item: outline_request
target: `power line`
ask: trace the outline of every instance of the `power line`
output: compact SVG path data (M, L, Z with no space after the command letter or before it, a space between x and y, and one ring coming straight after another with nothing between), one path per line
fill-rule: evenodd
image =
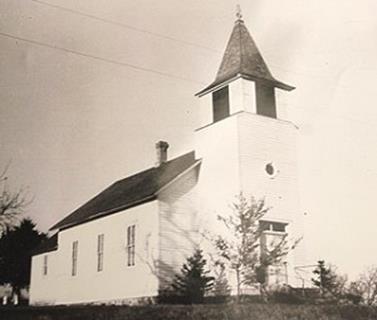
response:
M171 41L180 43L189 46L197 47L205 50L213 52L220 53L220 51L206 46L197 44L192 42L179 39L154 32L140 28L127 24L122 23L103 18L90 14L85 13L81 11L74 10L69 8L53 4L44 1L38 0L31 0L31 1L39 4L60 10L68 12L72 14L79 15L84 17L89 18L109 24L116 25L116 26L142 33L152 35L152 36L162 38Z
M53 4L40 0L30 0L30 1L49 7L67 12L73 14L82 16L88 18L103 22L127 29L142 33L147 34L167 40L183 44L189 46L200 48L214 53L222 53L222 51L217 49L191 42L168 36L133 26L129 24L126 24L115 21L97 16L58 5ZM303 76L318 78L323 78L326 76L314 74L289 70L273 64L268 64L274 68L279 69L286 73L295 74ZM268 50L263 50L266 52L273 52Z
M145 72L154 73L161 76L177 79L188 82L202 85L206 85L206 83L192 79L178 76L156 70L138 66L127 63L114 60L93 55L81 52L74 50L61 47L34 40L21 37L13 35L6 33L0 32L0 36L17 40L33 44L39 46L46 47L50 49L61 51L72 54L87 58L112 64L130 68L141 71ZM287 105L291 108L298 108L291 105ZM342 118L346 120L353 121L350 119ZM361 123L361 121L354 120L356 121ZM8 87L6 86L0 86L1 87ZM24 85L23 83L19 85ZM320 109L325 109L324 107Z
M57 50L76 55L112 64L130 68L140 71L158 74L158 75L166 77L178 79L183 81L205 85L205 83L195 80L188 78L182 77L175 75L148 68L137 66L129 63L121 62L114 60L97 56L66 48L53 45L35 40L25 38L6 33L0 31L0 36L17 40L52 49Z
M182 77L159 71L143 67L137 66L127 63L105 58L100 57L61 47L45 43L38 41L17 36L1 32L0 31L0 36L17 40L52 49L57 50L76 55L88 58L99 61L130 68L141 71L145 72L154 73L161 76L182 80L183 81L205 85L206 83L195 80L188 78ZM375 124L370 122L362 121L358 119L352 119L348 117L342 117L338 115L337 118L341 118L347 121L357 122L361 124L365 124L374 128ZM290 104L289 107L298 108ZM7 85L0 87L8 87ZM18 84L21 85L28 85L26 84ZM325 109L326 108L320 108Z

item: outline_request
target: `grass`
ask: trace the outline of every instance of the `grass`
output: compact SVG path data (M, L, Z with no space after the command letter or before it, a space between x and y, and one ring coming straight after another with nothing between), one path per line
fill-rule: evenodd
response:
M334 305L299 305L277 304L256 304L202 305L185 306L181 305L160 305L138 306L67 306L45 307L4 307L0 308L0 319L13 320L130 320L231 320L370 320L377 319L377 309L363 306L344 305L340 306Z

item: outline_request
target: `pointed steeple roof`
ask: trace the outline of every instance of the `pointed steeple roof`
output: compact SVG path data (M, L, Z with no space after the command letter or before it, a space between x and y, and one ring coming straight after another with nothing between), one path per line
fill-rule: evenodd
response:
M200 95L218 86L225 82L237 77L268 83L275 87L289 91L294 89L294 88L275 79L272 75L268 67L244 23L240 14L236 14L238 18L236 22L227 45L222 61L214 82L196 95Z

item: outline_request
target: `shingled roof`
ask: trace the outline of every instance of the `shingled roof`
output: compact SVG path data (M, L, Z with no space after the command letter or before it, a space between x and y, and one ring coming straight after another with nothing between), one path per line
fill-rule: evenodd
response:
M195 159L195 154L193 150L192 152L183 155L167 162L163 163L157 167L153 167L144 171L118 181L113 184L83 205L59 222L54 225L50 230L57 229L63 229L77 225L87 221L92 220L110 214L156 199L158 191L163 187L199 161Z
M58 246L58 233L55 233L54 235L46 239L35 249L32 252L33 255L37 255L40 254L57 250Z
M198 95L205 93L223 83L236 77L241 77L252 80L258 81L267 82L276 87L286 90L293 90L294 88L275 79L272 75L268 67L250 34L242 19L238 19L235 24L224 54L222 61L214 82L197 94Z

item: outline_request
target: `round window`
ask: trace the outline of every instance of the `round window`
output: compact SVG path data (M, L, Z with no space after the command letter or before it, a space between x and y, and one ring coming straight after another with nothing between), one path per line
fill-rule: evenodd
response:
M275 173L275 169L272 163L268 163L265 168L266 171L268 175L273 176Z

